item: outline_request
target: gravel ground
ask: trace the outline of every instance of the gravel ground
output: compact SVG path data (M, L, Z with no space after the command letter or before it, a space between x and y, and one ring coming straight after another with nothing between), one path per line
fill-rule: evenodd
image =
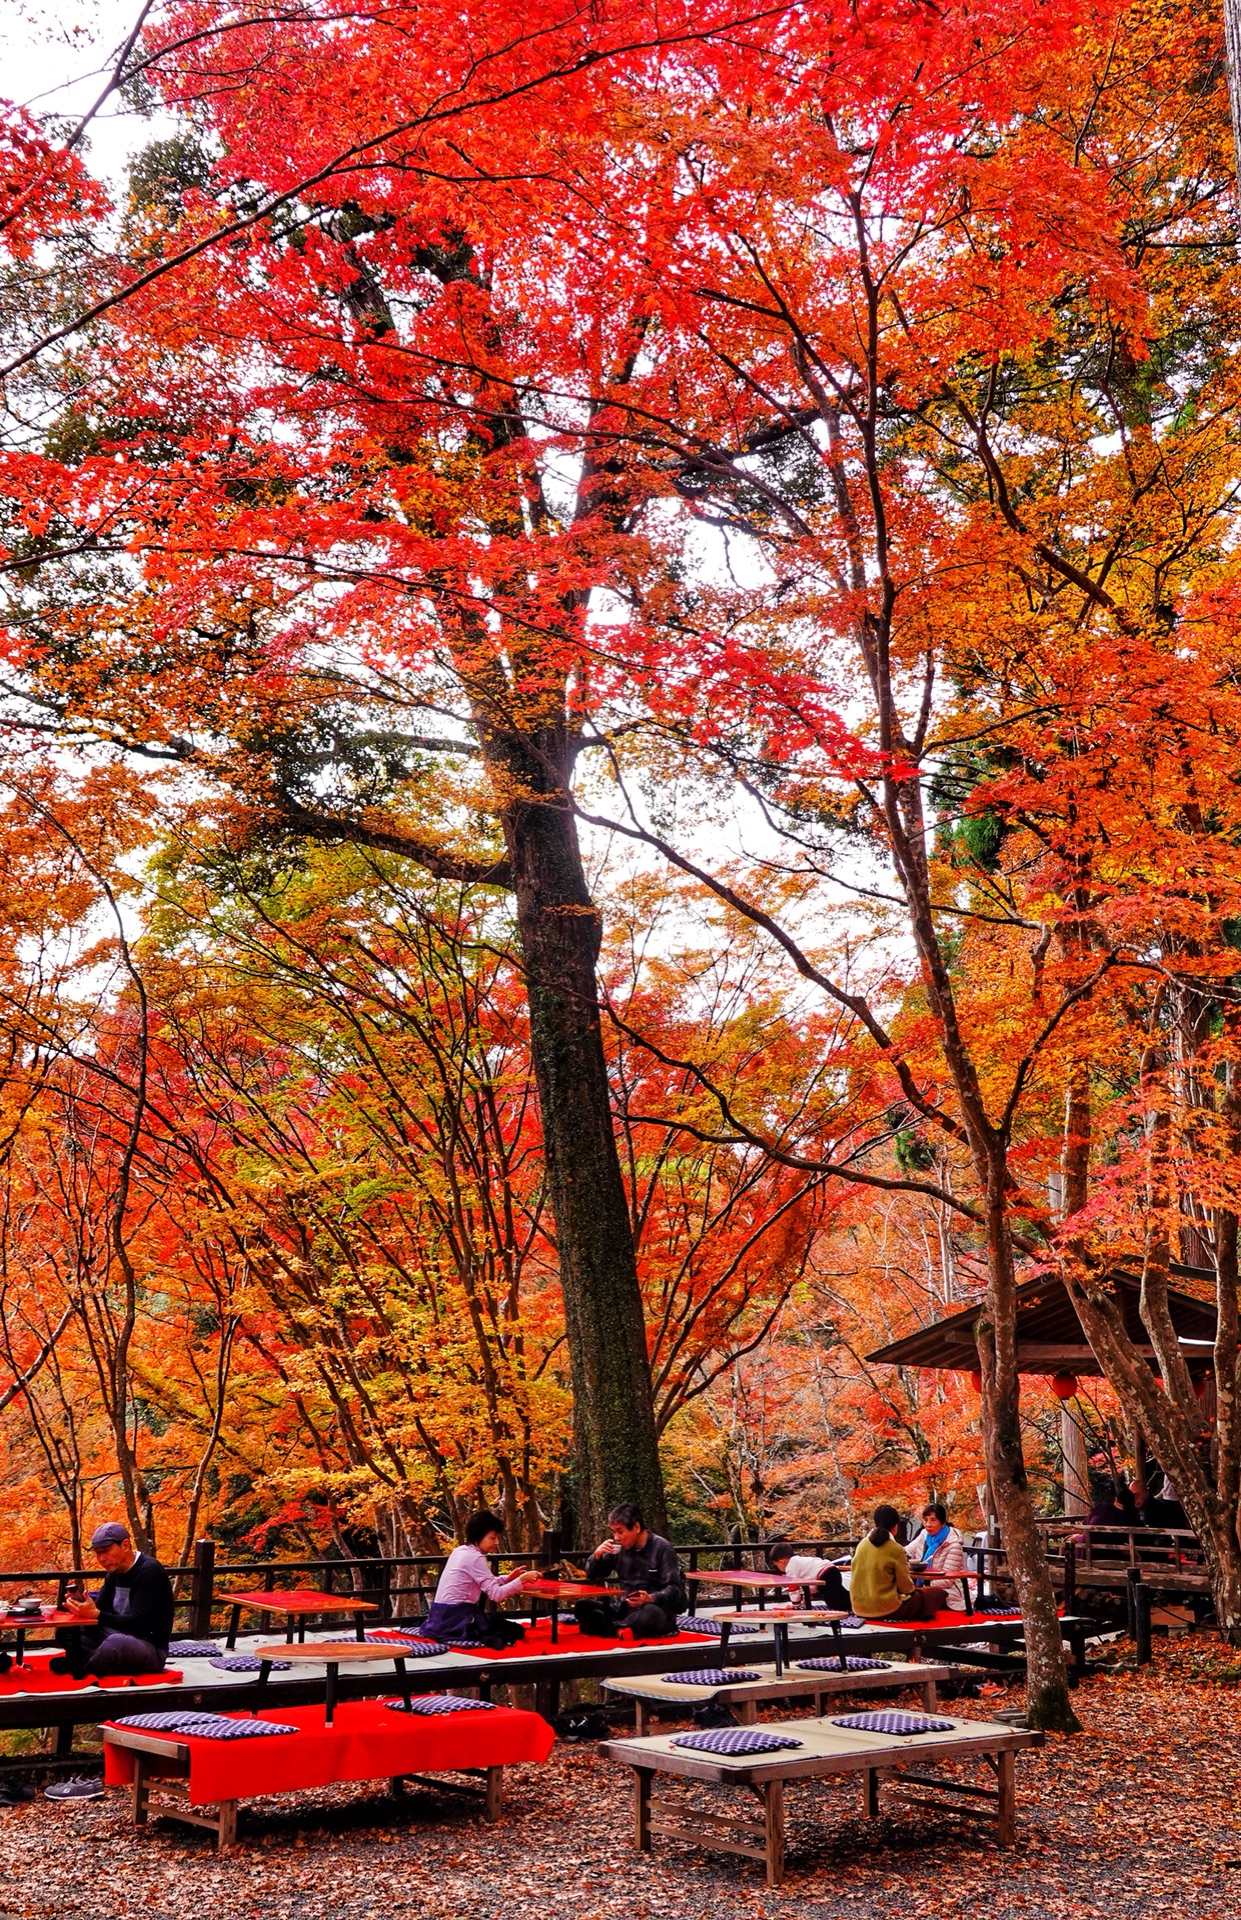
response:
M559 1745L547 1767L512 1770L504 1820L488 1829L461 1800L416 1788L399 1804L376 1786L261 1803L244 1812L239 1850L220 1860L208 1835L166 1822L136 1831L121 1795L65 1809L43 1800L0 1814L0 1920L113 1920L132 1915L148 1920L366 1920L394 1914L491 1920L783 1920L881 1914L997 1920L1099 1915L1111 1920L1231 1920L1241 1909L1241 1669L1216 1640L1201 1637L1158 1648L1152 1668L1091 1678L1074 1696L1087 1732L1019 1758L1019 1846L1005 1854L979 1829L904 1807L869 1824L861 1820L856 1782L797 1785L789 1790L789 1870L785 1888L769 1893L758 1866L664 1841L646 1858L631 1851L628 1777L587 1746ZM1013 1691L1001 1701L962 1702L953 1710L977 1717L1020 1700Z

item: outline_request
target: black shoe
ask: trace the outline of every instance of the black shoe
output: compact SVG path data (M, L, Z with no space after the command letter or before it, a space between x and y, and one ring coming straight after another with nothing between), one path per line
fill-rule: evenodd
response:
M102 1800L105 1796L104 1784L99 1777L76 1777L65 1781L55 1782L44 1790L45 1798L58 1802L72 1802Z

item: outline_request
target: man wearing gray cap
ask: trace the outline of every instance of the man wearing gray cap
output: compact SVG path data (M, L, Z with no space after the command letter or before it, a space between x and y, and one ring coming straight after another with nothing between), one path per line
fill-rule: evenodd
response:
M52 1669L79 1677L157 1673L165 1668L174 1615L174 1596L168 1574L153 1556L135 1551L125 1525L111 1521L95 1529L90 1545L106 1576L99 1592L91 1598L66 1596L64 1607L81 1625L58 1631L57 1639L67 1651L52 1663Z

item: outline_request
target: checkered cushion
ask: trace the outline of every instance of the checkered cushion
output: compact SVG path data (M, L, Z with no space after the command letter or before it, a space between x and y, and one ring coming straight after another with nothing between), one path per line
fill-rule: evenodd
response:
M218 1669L235 1672L259 1672L264 1664L257 1656L242 1654L221 1656L212 1659L209 1664ZM291 1663L283 1660L272 1660L266 1663L272 1671L290 1671Z
M670 1742L674 1747L727 1755L743 1755L769 1753L784 1749L799 1748L805 1744L798 1739L753 1728L727 1727L677 1736Z
M882 1621L876 1622L867 1620L855 1614L849 1613L839 1623L840 1627L846 1630L854 1630L882 1624Z
M987 1601L976 1603L976 1610L996 1619L1021 1618L1021 1607L1015 1604L1009 1605L997 1604Z
M390 1650L396 1657L415 1659L432 1657L450 1651L444 1643L419 1637L401 1635L394 1633L375 1632L366 1634L367 1643Z
M659 1677L665 1682L713 1687L758 1680L762 1677L758 1671L735 1669L708 1669L668 1673Z
M494 1702L446 1694L413 1697L409 1708L414 1713L431 1716L447 1715L457 1713L494 1710ZM400 1712L406 1711L403 1699L386 1702L389 1710Z
M118 1720L114 1723L120 1727L159 1732L172 1732L187 1736L220 1740L236 1740L297 1733L297 1726L256 1719L236 1719L223 1715L183 1710L132 1715Z
M927 1733L953 1731L955 1723L951 1720L897 1711L872 1711L833 1719L831 1724L848 1729L894 1735L911 1736Z
M876 1671L890 1671L893 1663L859 1656L845 1656L844 1669L851 1672ZM800 1660L795 1663L798 1668L810 1671L841 1672L841 1663L838 1657L826 1656Z
M678 1615L676 1622L678 1631L710 1637L721 1638L725 1630L725 1625L707 1616L688 1614ZM760 1629L756 1626L740 1623L729 1623L732 1636L758 1633Z
M220 1652L219 1644L213 1641L185 1640L172 1640L169 1647L169 1654L184 1657L210 1657Z

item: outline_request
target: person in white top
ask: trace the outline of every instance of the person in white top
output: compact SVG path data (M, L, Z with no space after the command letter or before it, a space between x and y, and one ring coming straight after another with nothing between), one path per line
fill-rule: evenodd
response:
M487 1558L499 1552L504 1523L497 1514L485 1510L470 1517L465 1530L465 1543L452 1550L440 1576L432 1606L422 1627L427 1637L448 1644L478 1643L500 1649L521 1640L524 1629L502 1615L489 1613L484 1604L484 1596L498 1602L520 1592L539 1576L526 1570L506 1580L492 1573Z
M804 1583L801 1589L802 1605L821 1604L831 1609L849 1612L850 1602L840 1569L832 1562L815 1555L796 1554L789 1543L777 1542L768 1547L766 1557L770 1567L781 1574Z
M957 1529L949 1525L945 1506L940 1503L929 1503L922 1512L922 1528L906 1548L907 1556L913 1566L934 1574L936 1583L947 1587L948 1607L954 1611L966 1612L966 1600L962 1582L966 1571L962 1538Z

